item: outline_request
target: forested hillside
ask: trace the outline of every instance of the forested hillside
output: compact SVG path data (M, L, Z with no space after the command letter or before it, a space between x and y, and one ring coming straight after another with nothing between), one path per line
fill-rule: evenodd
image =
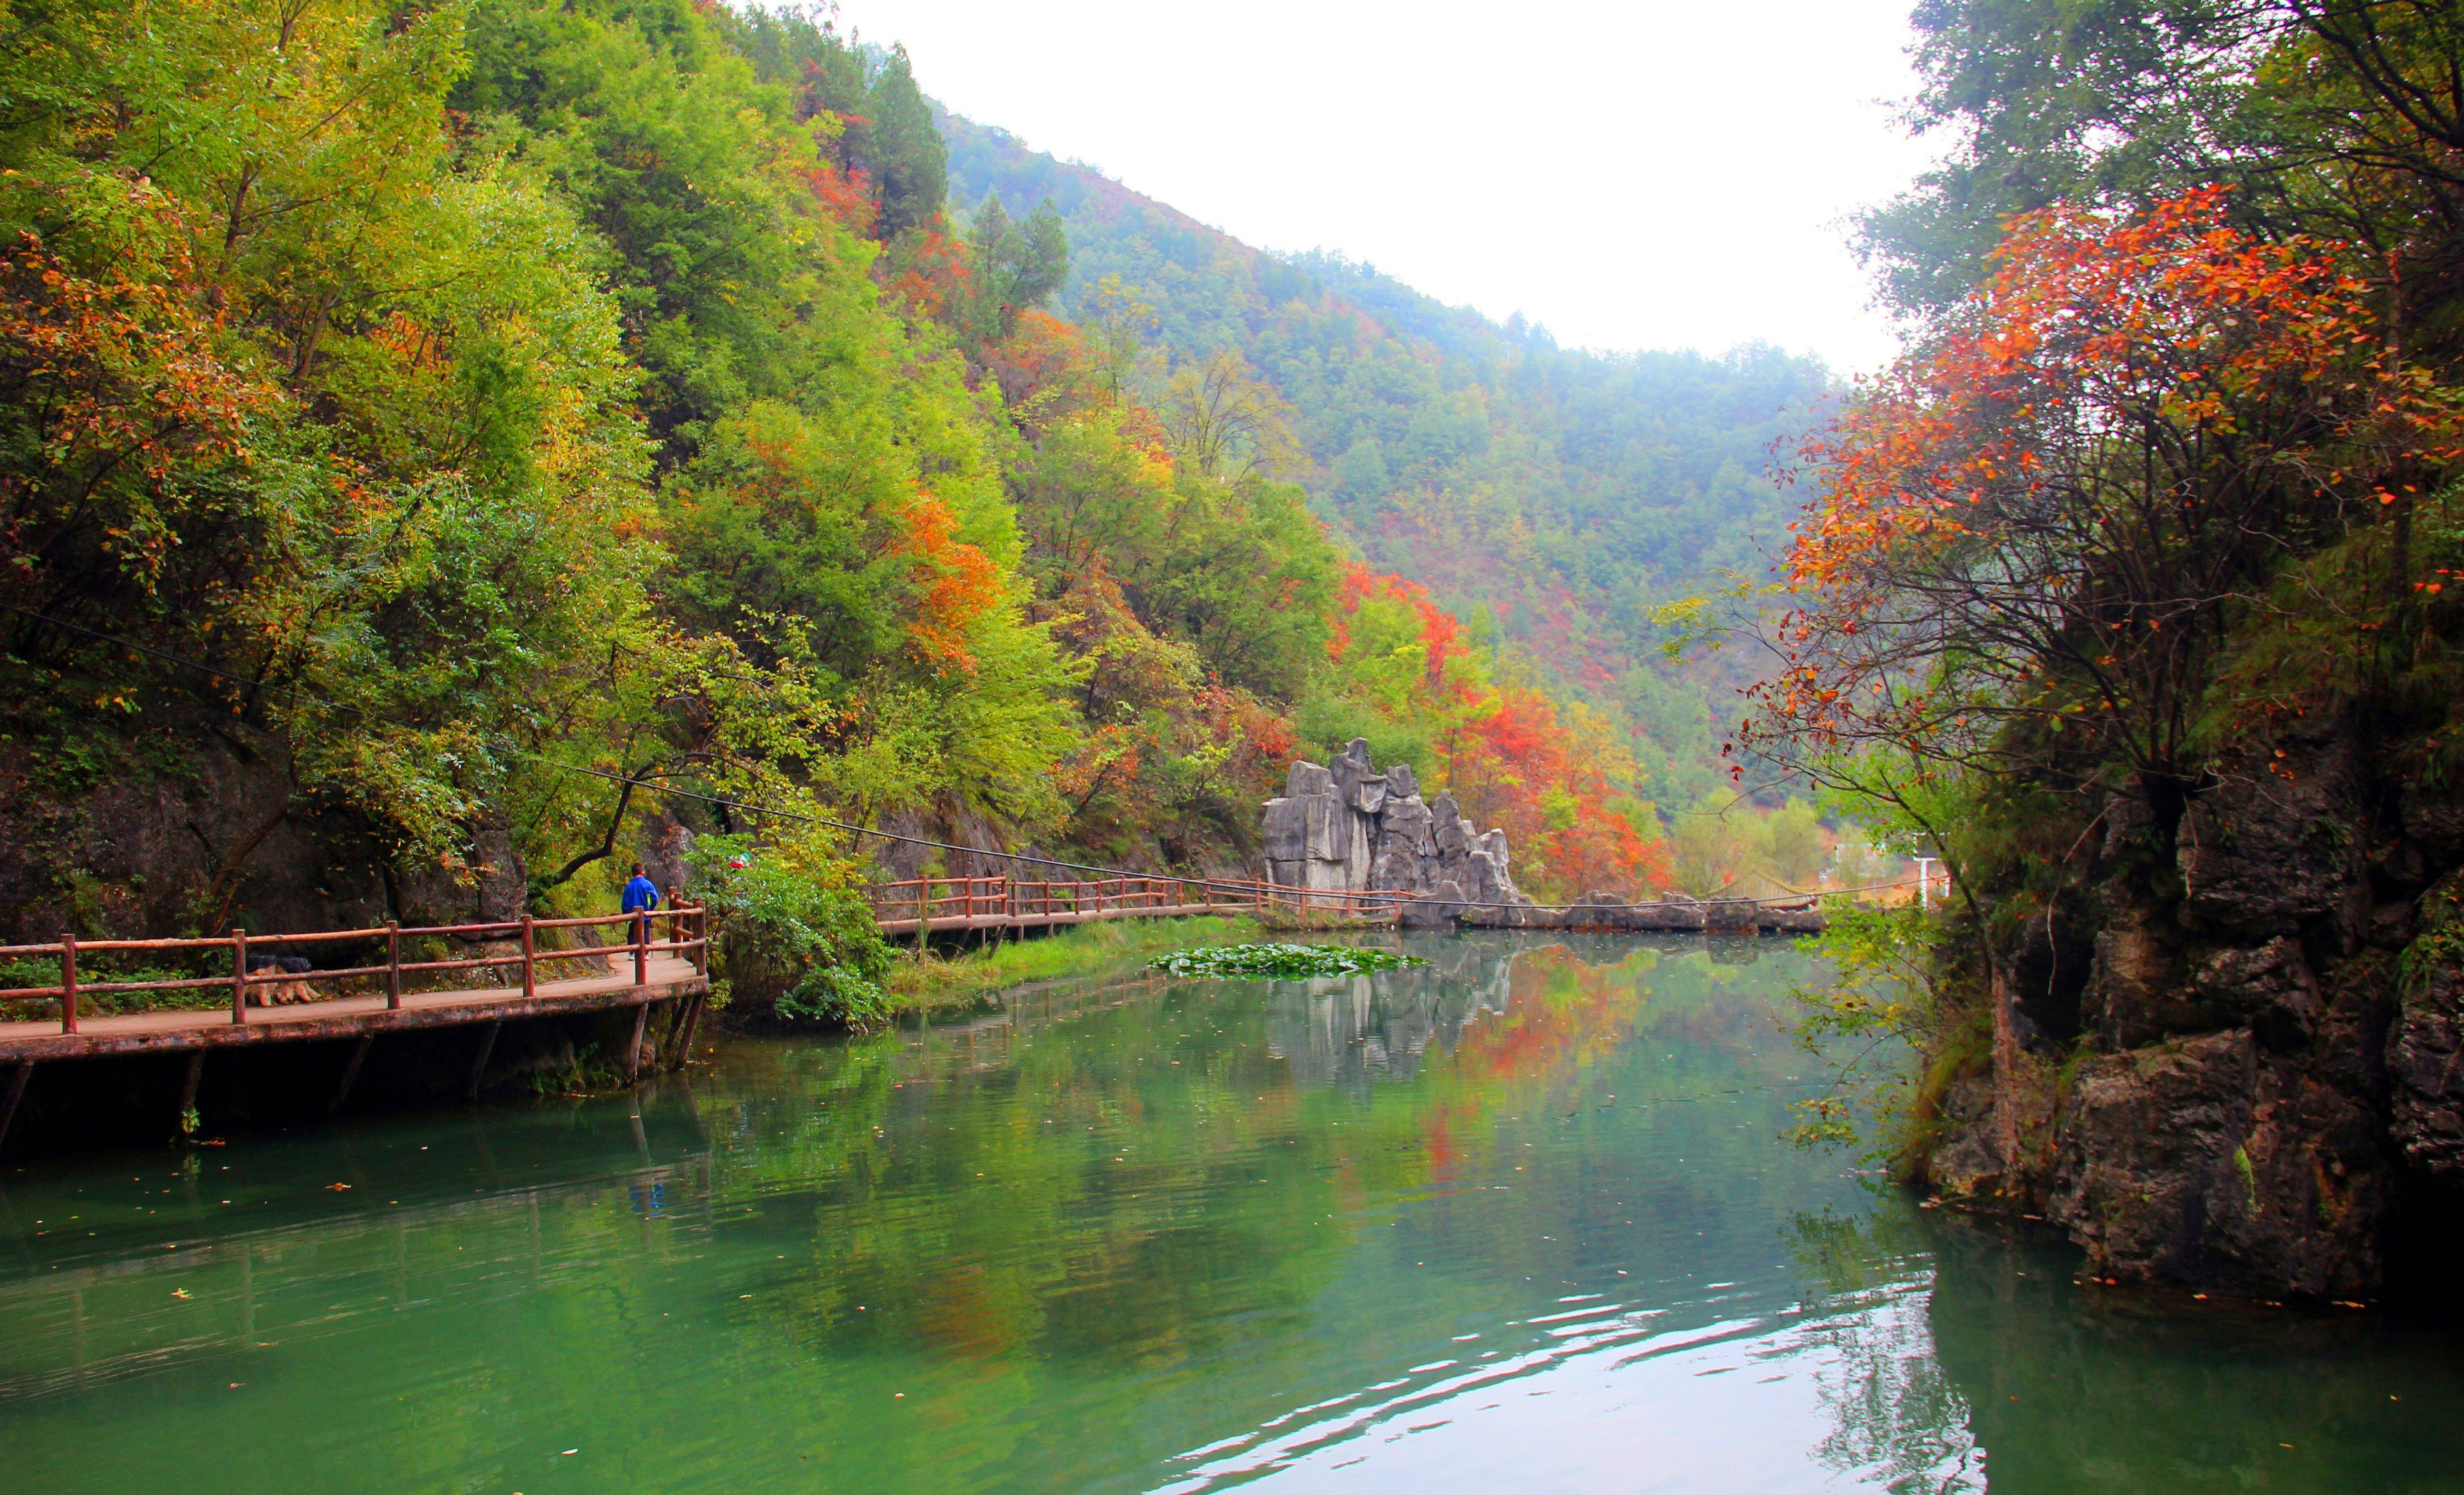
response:
M1559 349L1545 331L1444 306L1367 266L1324 253L1286 256L1259 252L1090 170L1032 150L1006 133L944 114L954 203L963 210L995 199L1011 217L1051 202L1074 250L1060 304L1082 323L1113 333L1125 375L1160 393L1185 382L1211 389L1254 376L1288 406L1295 448L1273 458L1309 490L1314 510L1369 565L1416 581L1538 678L1606 712L1643 760L1646 792L1664 802L1691 802L1721 781L1718 727L1733 716L1741 665L1732 655L1676 670L1659 656L1655 607L1702 592L1725 572L1762 579L1794 504L1771 479L1774 450L1820 411L1833 384L1820 364L1754 346L1715 358L1690 352L1605 355Z
M904 54L856 50L807 18L692 4L504 0L407 13L357 0L129 10L89 0L27 14L0 66L0 914L25 934L319 926L603 904L628 852L672 853L687 827L762 874L761 894L796 940L870 939L844 890L881 851L827 819L1149 866L1243 867L1258 811L1299 742L1365 734L1511 834L1529 885L1650 887L1666 866L1622 736L1605 716L1551 693L1420 589L1346 556L1276 455L1319 433L1239 377L1142 385L1133 331L1090 300L1081 327L1046 310L1082 254L1051 209L947 216L946 151ZM1397 430L1395 470L1441 455Z

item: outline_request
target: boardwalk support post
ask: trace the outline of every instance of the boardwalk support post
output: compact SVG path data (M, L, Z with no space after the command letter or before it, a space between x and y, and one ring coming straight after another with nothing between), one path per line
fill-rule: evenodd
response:
M641 1073L643 1043L650 1004L645 1002L635 1005L636 1016L626 1058L626 1074L628 1084L638 1082Z
M0 1092L0 1144L4 1144L8 1132L30 1081L34 1066L34 1061L25 1060L13 1066L5 1092Z
M663 1055L674 1055L678 1053L678 1044L683 1035L684 1022L690 1007L690 999L673 997L671 1000L671 1009L666 1025L666 1031L658 1051ZM671 1069L677 1066L671 1063L665 1066Z
M61 1000L63 1034L75 1034L77 1030L77 942L73 934L63 934L60 956L62 996Z
M342 1108L374 1041L374 1033L364 1033L357 1040L328 1109L328 1116L338 1114Z
M198 1129L195 1117L197 1097L207 1050L201 1047L191 1053L187 1066L175 1118L178 1132L183 1137L193 1135Z
M479 1094L484 1074L499 1032L503 1024L501 1020L488 1023L470 1071L467 1094L470 1101L475 1102Z
M230 933L232 955L231 1000L231 1022L243 1025L246 1022L246 1002L248 984L247 953L247 936L244 929L235 928Z
M685 999L688 1004L684 1021L683 1034L677 1052L677 1065L679 1068L690 1062L691 1047L696 1034L705 1005L705 993L695 992Z
M526 912L521 916L519 934L521 987L523 999L526 1002L536 998L535 928L533 915Z
M402 978L399 922L389 918L386 922L386 951L387 968L386 1005L388 1010L399 1010L402 1003ZM357 1073L355 1061L353 1073Z
M650 916L647 913L638 913L633 923L633 980L636 987L647 986L647 958L650 936ZM678 917L671 910L670 916L671 934L674 933Z

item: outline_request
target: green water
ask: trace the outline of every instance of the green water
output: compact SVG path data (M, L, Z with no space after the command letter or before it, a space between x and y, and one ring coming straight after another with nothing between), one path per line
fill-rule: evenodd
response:
M639 1096L365 1122L198 1150L0 1172L0 1490L12 1492L1198 1491L1255 1483L1275 1490L1444 1491L2453 1491L2464 1487L2464 1385L2450 1334L2365 1316L2235 1310L2076 1287L2059 1243L2005 1242L1866 1186L1837 1157L1797 1153L1776 1139L1809 1073L1773 1021L1778 994L1807 968L1781 943L1428 939L1432 967L1335 983L1094 981L1020 996L1001 1016L847 1044L732 1043Z

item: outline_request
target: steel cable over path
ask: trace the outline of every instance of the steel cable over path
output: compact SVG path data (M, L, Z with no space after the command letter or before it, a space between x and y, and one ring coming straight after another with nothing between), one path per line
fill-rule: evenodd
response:
M1006 862L1010 865L1093 873L1102 878L1167 881L1204 888L1210 899L1219 891L1249 892L1270 885L1243 880L1155 873L950 843L681 788L671 783L574 764L523 749L506 749L508 753L561 772L583 775L711 804L818 825L899 844ZM155 648L1 602L0 608L254 690L264 684ZM1726 896L1694 900L1699 903L1760 906L1921 886L1922 879L1903 879L1896 882L1751 896ZM1529 904L1447 900L1450 905L1468 910L1534 909L1559 913L1652 906L1581 901L1560 904ZM1374 890L1276 889L1321 899L1361 899ZM1384 890L1376 902L1422 901L1421 896Z

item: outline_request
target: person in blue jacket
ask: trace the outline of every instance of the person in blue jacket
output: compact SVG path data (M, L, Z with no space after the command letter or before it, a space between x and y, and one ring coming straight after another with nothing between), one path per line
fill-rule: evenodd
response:
M635 916L631 930L631 943L646 943L649 937L647 913L660 906L660 897L656 884L647 876L642 864L634 863L631 868L631 877L623 890L621 911Z

